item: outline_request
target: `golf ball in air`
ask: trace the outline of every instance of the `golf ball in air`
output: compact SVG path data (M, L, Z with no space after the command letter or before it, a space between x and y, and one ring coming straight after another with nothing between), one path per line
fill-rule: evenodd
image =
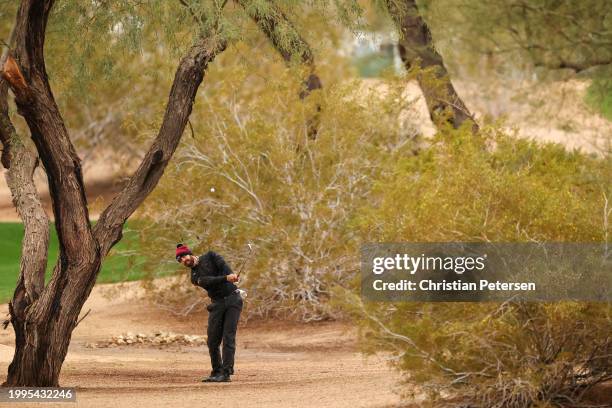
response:
M213 187L209 190L214 193L215 192L215 188Z

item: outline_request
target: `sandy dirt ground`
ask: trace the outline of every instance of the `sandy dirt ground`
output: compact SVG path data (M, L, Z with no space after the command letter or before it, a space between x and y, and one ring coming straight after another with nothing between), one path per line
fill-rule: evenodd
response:
M91 344L107 341L113 336L129 332L149 334L159 330L177 333L204 335L206 326L206 312L185 318L162 311L137 298L133 288L118 290L112 285L97 285L82 311L92 310L75 330L60 381L62 387L76 387L77 407L205 407L352 407L390 407L399 405L397 374L389 368L382 357L364 357L357 351L354 328L338 323L324 323L304 325L281 322L242 322L237 337L236 371L230 384L206 384L199 381L211 371L206 346L179 346L128 345L109 348L92 348ZM4 379L13 354L14 337L10 325L8 330L0 330L0 376ZM27 405L46 407L61 405L45 403ZM0 311L4 317L8 307L2 304ZM0 406L26 406L11 403Z

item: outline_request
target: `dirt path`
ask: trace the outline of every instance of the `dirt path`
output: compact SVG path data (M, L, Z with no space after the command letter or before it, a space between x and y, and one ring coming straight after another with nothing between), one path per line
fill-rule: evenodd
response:
M220 407L382 407L395 406L399 399L395 391L397 374L390 370L381 358L364 358L356 349L354 329L338 323L302 325L282 323L249 323L239 326L235 373L229 384L204 384L199 380L210 371L206 346L157 346L135 345L110 348L91 348L89 344L109 340L111 336L128 332L149 334L158 330L201 335L205 332L205 314L184 318L178 318L134 298L134 290L127 288L128 296L119 296L116 290L111 291L112 299L104 297L111 285L100 285L95 288L83 311L92 310L75 330L67 359L62 370L61 386L77 387L77 407L167 407L175 405L183 407L201 407L209 405ZM13 334L11 328L0 332L0 377L4 377L13 352ZM45 407L60 405L47 403L31 405ZM5 313L8 307L2 304L0 312Z

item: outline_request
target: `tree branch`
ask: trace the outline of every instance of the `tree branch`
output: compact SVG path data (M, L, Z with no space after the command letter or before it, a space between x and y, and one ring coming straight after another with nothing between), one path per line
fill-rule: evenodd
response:
M277 5L272 0L266 0L266 4L268 8L267 13L260 13L251 0L235 0L258 26L268 38L287 64L291 63L293 57L297 56L302 64L308 67L308 77L304 80L302 89L299 95L300 99L304 100L312 91L322 89L322 83L315 71L314 55L309 45L306 41L299 33L294 25ZM315 139L318 131L319 120L318 115L321 110L320 104L316 106L317 113L308 122L308 135L311 139Z
M38 164L38 157L35 151L20 140L9 116L8 103L8 92L9 86L3 73L0 77L0 141L3 145L2 164L7 170L5 177L13 199L13 203L24 225L24 235L22 246L19 277L12 301L9 306L12 318L23 319L27 307L38 298L44 287L44 276L47 260L49 237L49 220L38 195L33 178L34 171ZM5 62L8 58L9 50L15 43L15 31L13 30L8 46L0 59L0 66L4 66Z
M415 0L386 0L386 6L399 32L399 49L401 58L407 70L420 66L422 69L432 68L433 78L428 78L426 74L418 73L417 79L424 95L432 121L436 124L446 120L455 128L460 127L462 123L473 117L456 91L450 79L442 57L436 50L433 43L432 35L428 26L420 14ZM472 130L476 132L479 126L473 120ZM444 102L448 100L456 101L452 105ZM436 84L432 79L441 84Z
M126 184L122 191L117 195L101 215L98 222L94 228L94 235L100 247L101 255L104 256L121 237L121 231L125 222L157 184L163 173L168 162L176 149L187 124L190 115L197 91L203 79L208 65L226 46L225 41L215 37L210 38L200 38L180 61L170 93L163 121L157 136L150 147L139 167Z
M78 320L75 324L74 328L75 328L88 316L91 311L91 309L89 309L82 317L78 319Z
M541 61L535 63L534 65L537 67L543 67L549 69L570 69L577 73L599 66L606 66L612 64L612 59L606 58L603 59L590 61L576 62L564 60L559 61L554 63Z

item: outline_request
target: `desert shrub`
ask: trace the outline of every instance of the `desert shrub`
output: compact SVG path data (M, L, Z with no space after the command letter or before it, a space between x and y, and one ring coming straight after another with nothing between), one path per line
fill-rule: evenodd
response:
M406 396L420 400L420 406L520 407L581 406L586 391L595 385L612 379L612 309L605 303L567 302L545 303L387 303L363 302L355 295L348 295L347 306L360 324L364 350L370 353L384 351L393 353L393 363L404 375ZM374 187L367 206L358 211L354 223L364 241L400 242L404 241L427 242L470 241L524 242L533 241L607 242L610 230L608 221L612 166L609 158L590 157L578 152L567 152L561 146L516 140L488 126L476 138L466 131L445 131L438 134L431 146L412 157L403 157L392 165L393 171L384 172Z
M298 96L303 73L268 61L265 67L222 62L218 71L213 66L207 79L209 86L198 101L192 122L193 135L187 135L160 183L139 213L140 246L148 258L144 268L155 278L159 265L173 262L174 243L185 242L201 253L211 248L223 255L235 270L239 270L247 254L247 243L253 243L255 253L246 267L241 285L250 292L246 317L282 317L309 321L337 317L338 311L330 307L327 301L334 285L345 285L346 278L356 270L358 237L350 225L355 209L366 201L372 183L387 166L386 160L401 151L411 155L415 136L398 125L406 120L405 107L412 102L402 97L403 81L389 80L382 95L375 97L364 96L357 81L326 82L324 90L311 94L304 102ZM187 281L186 273L178 269L183 278L183 286L168 291L168 285L154 293L156 301L179 311L194 310L191 305L199 299ZM308 140L306 124L315 111L318 103L322 106L317 141Z
M584 402L584 396L592 387L611 379L610 309L608 305L573 302L560 302L555 304L525 303L483 304L473 303L398 303L391 305L363 305L362 309L354 309L356 319L360 321L364 351L368 353L391 352L395 358L391 362L403 375L403 394L406 399L419 401L420 406L451 407L526 407L595 406Z

